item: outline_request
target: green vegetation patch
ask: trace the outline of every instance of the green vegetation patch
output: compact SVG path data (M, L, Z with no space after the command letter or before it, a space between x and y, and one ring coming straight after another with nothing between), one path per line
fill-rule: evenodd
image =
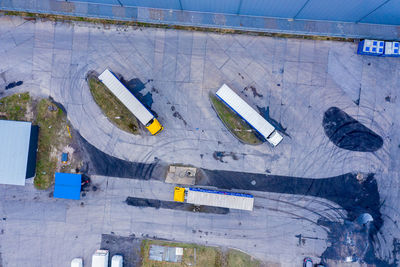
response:
M89 77L88 80L90 91L95 101L107 118L114 124L119 128L127 132L134 134L139 134L139 127L137 119L134 116L109 90L108 88L95 77Z
M20 93L5 97L0 99L0 119L22 121L28 121L39 126L38 146L36 168L36 175L34 181L35 187L39 189L46 189L53 184L54 178L55 171L70 171L79 167L80 163L79 159L72 156L68 164L61 166L60 160L63 148L70 144L72 140L69 130L66 114L49 99L42 99L38 101L31 99L29 93Z
M227 254L226 259L227 257L227 266L248 267L256 267L260 266L260 261L257 260L253 258L249 255L240 251L230 249Z
M36 171L36 176L34 180L34 185L39 189L47 189L54 181L54 176L61 153L62 145L67 143L68 133L66 116L63 111L48 99L41 99L37 105L37 116L35 122L39 127L38 147Z
M0 119L7 120L21 121L25 121L30 119L26 117L27 110L30 108L31 100L29 94L30 93L19 93L21 94L16 94L0 99Z
M263 143L256 135L253 128L247 124L244 120L231 109L222 102L214 95L210 93L210 98L212 105L218 116L231 133L244 143L253 145L257 145Z
M165 266L172 267L195 266L220 267L256 267L260 266L260 262L252 258L251 256L236 250L231 249L226 253L222 252L220 248L216 247L210 247L193 244L183 243L179 243L157 240L143 240L141 245L142 267L152 267ZM178 263L168 262L164 262L149 260L149 251L152 244L156 245L174 247L180 247L184 249L182 258L182 262Z

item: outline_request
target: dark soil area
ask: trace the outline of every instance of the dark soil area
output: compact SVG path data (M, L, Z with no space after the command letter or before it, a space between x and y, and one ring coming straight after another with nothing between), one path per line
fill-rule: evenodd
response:
M103 234L101 241L101 249L109 250L109 267L111 263L111 259L113 255L122 255L123 259L124 267L139 267L141 263L141 255L140 251L141 245L142 240L134 237L135 236L125 237L119 236L112 234Z
M234 172L230 171L209 170L203 169L203 174L197 182L197 185L214 186L220 189L235 189L261 191L288 194L310 196L324 198L336 203L347 211L348 215L345 219L345 224L329 221L319 221L318 224L327 228L331 246L327 248L322 257L337 260L344 260L344 255L349 256L354 254L354 259L358 261L362 261L379 266L389 266L375 257L374 250L374 245L376 241L376 236L383 224L382 215L380 211L381 202L376 181L373 174L367 174L361 175L363 179L357 179L357 174L349 173L334 177L318 179L270 175ZM361 228L355 225L354 221L363 213L368 213L373 217L373 221L368 229Z
M12 82L8 84L5 88L5 90L8 90L18 86L21 86L23 83L23 81L19 81L15 82Z
M325 112L322 125L328 138L337 146L341 148L353 151L368 152L374 152L383 146L383 139L374 132L347 114L343 111L336 107L332 107Z
M228 171L203 169L204 175L197 181L197 185L212 186L222 189L237 189L270 192L318 197L327 199L338 204L348 212L350 220L354 220L362 213L368 213L372 215L377 229L381 227L383 223L380 211L380 199L376 181L373 174L369 174L365 175L365 180L361 182L356 178L356 174L350 173L334 177L318 179L258 174L247 173Z
M164 201L153 199L141 198L129 197L125 200L128 205L140 207L150 207L158 209L160 208L187 211L206 213L223 214L228 214L230 209L226 208L204 206L196 207L195 205L187 203L170 201Z
M163 180L165 175L166 166L162 165L156 157L152 164L139 163L127 161L109 155L99 150L88 142L76 132L77 141L82 152L83 160L84 162L81 171L89 175L93 174L113 177L142 179L147 180L152 179Z
M238 172L202 169L199 174L196 185L201 186L212 186L221 189L249 190L318 197L326 199L336 203L347 211L348 216L345 220L345 224L338 223L321 218L318 224L327 229L331 246L321 255L327 259L343 260L343 256L353 251L355 259L379 266L388 266L375 257L374 250L374 245L377 239L376 235L383 224L383 220L380 210L381 202L376 181L373 174L363 174L349 173L333 177L317 179ZM78 134L81 149L83 150L86 172L92 174L147 180L151 179L162 180L168 165L161 164L156 157L152 164L147 164L125 161L105 154L90 144ZM130 197L125 201L129 205L144 207L162 208L193 211L194 206L190 204ZM368 229L361 228L353 223L362 213L368 213L374 218ZM225 214L225 211L210 210L212 213ZM352 240L350 245L342 240ZM206 209L199 212L211 212Z

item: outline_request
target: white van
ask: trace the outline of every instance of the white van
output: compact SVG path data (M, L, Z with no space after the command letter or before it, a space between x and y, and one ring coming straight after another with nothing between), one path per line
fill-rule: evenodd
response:
M92 256L92 267L108 267L109 251L107 250L97 250Z
M74 258L71 262L71 267L83 267L83 259L81 258Z
M123 267L123 257L120 255L115 255L112 257L111 266L112 267Z

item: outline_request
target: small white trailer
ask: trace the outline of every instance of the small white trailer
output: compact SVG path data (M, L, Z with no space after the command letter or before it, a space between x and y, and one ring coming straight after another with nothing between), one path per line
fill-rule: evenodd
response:
M92 267L108 267L109 253L109 251L107 250L97 250L92 256Z
M216 92L216 96L221 100L234 111L268 141L271 145L276 146L281 142L283 138L270 123L257 112L247 103L238 95L230 88L224 83L221 88Z

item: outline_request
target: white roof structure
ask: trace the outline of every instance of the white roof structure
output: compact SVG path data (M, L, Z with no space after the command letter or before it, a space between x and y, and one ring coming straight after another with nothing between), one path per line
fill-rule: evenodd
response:
M31 123L29 122L10 121L6 120L0 120L0 184L19 185L25 185L29 152L31 129Z
M186 188L186 202L197 205L202 205L220 207L228 208L233 209L247 210L252 211L253 209L254 199L252 195L235 193L219 191L211 190L196 188Z
M215 94L225 103L239 115L247 122L256 130L270 142L274 145L276 145L283 139L277 132L272 136L271 135L276 129L264 118L239 96L231 89L224 83L221 88ZM271 136L273 139L273 143L272 140L267 138Z
M108 250L97 250L92 256L92 267L108 267L108 260L109 254Z
M125 105L128 109L142 124L146 126L155 116L149 112L143 105L117 78L107 69L98 77L100 81L104 83L113 94Z

